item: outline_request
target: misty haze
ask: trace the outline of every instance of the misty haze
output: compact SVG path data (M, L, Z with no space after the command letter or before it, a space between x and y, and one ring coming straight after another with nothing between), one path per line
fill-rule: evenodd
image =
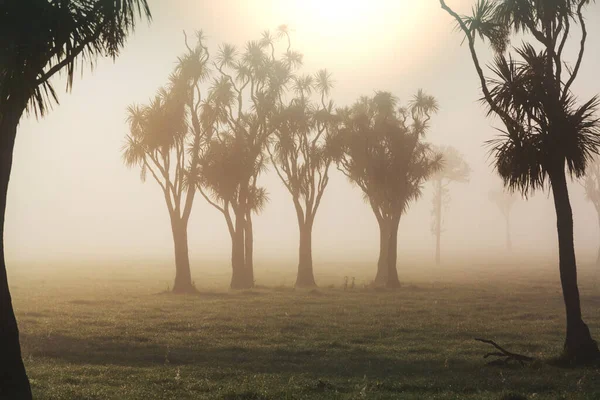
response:
M568 399L600 399L600 285L600 61L600 6L591 0L221 0L0 0L0 185L3 233L0 282L0 399Z

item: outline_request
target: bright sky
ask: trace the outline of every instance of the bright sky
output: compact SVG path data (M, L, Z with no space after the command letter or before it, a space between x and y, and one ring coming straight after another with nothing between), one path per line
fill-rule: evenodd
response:
M361 94L371 95L375 89L392 91L404 101L421 87L436 97L441 107L428 137L433 143L452 145L462 152L475 171L469 184L456 184L451 188L452 200L446 215L443 245L446 252L479 249L496 253L503 250L504 231L500 214L488 200L488 191L499 188L499 181L491 172L483 143L495 133L477 101L479 97L478 84L466 47L459 47L462 37L453 30L452 19L439 8L438 0L219 0L153 0L151 4L155 21L149 26L142 24L117 62L102 60L92 74L86 69L71 94L60 94L61 103L44 120L26 119L20 126L10 189L6 233L7 256L8 260L102 258L108 259L161 257L169 261L172 256L172 241L166 208L158 187L150 180L141 184L138 171L125 169L119 154L127 128L125 122L127 104L145 102L165 83L178 55L184 51L182 30L204 29L213 50L223 41L243 46L245 41L260 38L261 32L287 23L293 31L293 47L305 54L305 72L326 68L333 73L336 84L332 95L338 105L350 104ZM340 258L376 261L379 235L375 220L357 188L353 188L340 174L334 173L317 218L314 234L315 261ZM273 256L293 263L297 256L297 228L291 200L274 174L264 176L261 183L268 187L271 201L264 213L254 218L257 263ZM513 241L518 248L551 251L556 246L554 207L545 193L515 206ZM190 250L194 260L229 259L230 242L222 216L197 196L189 230ZM399 254L433 255L434 241L430 232L431 193L429 189L402 220L400 227ZM582 189L574 184L572 195L575 211L577 248L588 256L598 243L598 229L594 209L583 200ZM595 72L600 66L600 57L595 53L600 35L599 24L590 23L590 45L576 90L583 98L600 92L600 84ZM451 4L463 9L476 0L449 0ZM597 22L600 7L596 6L589 19Z

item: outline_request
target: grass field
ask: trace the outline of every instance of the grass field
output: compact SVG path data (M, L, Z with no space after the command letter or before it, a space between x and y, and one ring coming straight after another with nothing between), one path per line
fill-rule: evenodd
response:
M228 267L212 272L193 271L201 293L194 296L177 296L164 293L172 272L169 267L124 265L119 268L88 265L74 268L24 267L9 270L24 356L36 399L424 399L600 399L600 368L565 369L538 362L526 367L486 367L482 356L489 348L473 340L474 336L494 339L511 350L547 359L559 353L563 337L564 314L555 265L541 265L533 270L517 265L504 267L473 265L451 270L414 266L412 275L400 268L404 288L391 292L362 288L362 282L374 272L361 266L330 265L316 276L322 286L318 290L298 291L291 288L293 268L281 276L268 269L257 269L257 281L268 286L241 292L227 291ZM594 273L584 270L580 276L584 314L595 337L600 338L600 290L594 286ZM340 289L344 274L357 276L358 287L351 292Z

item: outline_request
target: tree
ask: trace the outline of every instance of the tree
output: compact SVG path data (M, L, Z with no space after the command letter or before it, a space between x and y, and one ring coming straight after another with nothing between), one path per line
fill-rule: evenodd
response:
M167 87L160 89L154 99L146 106L133 105L128 108L130 133L123 148L123 161L129 167L139 167L141 171L141 180L145 181L148 171L161 188L168 210L173 234L176 272L173 288L173 293L190 293L196 291L191 276L188 248L187 228L196 191L195 184L189 185L189 177L198 175L200 147L212 137L214 114L212 109L202 100L200 85L208 76L210 72L208 66L209 54L200 31L197 44L193 49L188 46L188 52L179 61Z
M269 122L291 78L293 70L301 64L302 56L298 53L290 50L289 38L286 26L281 26L278 37L288 37L288 49L279 60L275 56L275 39L269 32L265 32L261 40L248 42L240 55L234 46L225 44L220 47L214 66L220 76L214 80L208 100L217 113L215 136L201 158L201 169L198 178L198 188L207 201L221 212L225 217L232 240L232 273L231 288L236 289L250 288L254 286L252 213L260 210L268 200L266 190L257 186L258 175L265 170L265 148L272 129Z
M510 232L511 232L510 225L510 214L515 203L518 198L513 193L504 191L493 191L489 193L489 200L496 204L503 216L505 221L506 239L506 247L508 251L512 250L512 244Z
M583 181L583 186L585 190L586 199L593 204L597 214L599 226L600 226L600 158L595 157L591 165L587 169L585 177ZM599 248L596 260L596 265L600 267L600 246Z
M431 115L438 110L437 101L420 90L410 103L408 108L396 108L397 100L390 92L377 92L373 98L363 97L350 108L338 110L340 120L339 129L334 139L338 169L362 190L365 199L371 207L377 219L380 231L380 251L377 274L375 284L395 288L400 286L396 267L397 255L397 234L401 217L408 209L411 203L420 197L423 183L441 167L441 155L435 154L429 145L423 141Z
M439 266L441 259L441 237L443 221L442 214L442 206L447 205L450 199L448 186L453 182L468 182L470 172L470 168L459 152L454 148L449 146L438 149L438 151L442 156L442 168L431 177L434 188L433 207L433 216L432 231L436 238L436 250L435 261Z
M287 104L281 104L272 119L273 125L273 152L267 147L274 167L277 174L292 197L299 228L299 257L296 287L316 287L313 270L312 253L312 230L316 214L329 179L328 173L332 158L328 148L329 139L334 120L332 101L326 102L332 86L330 75L326 70L321 70L314 77L308 76L293 77L296 96ZM312 103L309 98L313 90L319 95L321 101Z
M600 351L582 318L574 247L572 211L567 184L567 172L572 177L582 177L592 154L597 153L600 137L595 112L599 101L594 97L580 106L570 89L578 74L584 54L587 35L584 12L589 0L566 0L548 1L526 0L478 0L471 16L460 16L440 0L441 7L452 16L466 36L472 59L478 75L489 115L497 115L505 127L500 137L489 143L496 158L495 167L509 189L521 191L524 196L538 189L551 188L555 206L559 247L559 267L567 320L563 357L567 361L576 363L598 358ZM495 53L494 61L491 70L493 77L487 77L481 68L475 46L476 37L490 43ZM572 31L578 24L581 29L578 56L571 69L563 58L563 51ZM510 47L510 38L523 33L534 43L525 42L518 48Z
M146 0L67 0L63 1L1 0L0 5L0 233L3 239L7 193L12 163L13 150L19 122L26 112L32 112L37 116L44 116L53 102L58 100L50 79L62 70L67 73L67 90L72 87L75 68L86 63L93 64L97 57L106 56L116 58L123 47L128 36L134 29L137 18L144 16L150 19L151 15ZM14 399L31 399L31 389L21 358L18 329L12 306L8 284L4 256L4 245L2 240L0 247L0 355L0 397Z

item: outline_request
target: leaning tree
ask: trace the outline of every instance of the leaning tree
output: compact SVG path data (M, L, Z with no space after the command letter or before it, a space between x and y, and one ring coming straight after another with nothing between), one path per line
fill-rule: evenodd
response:
M496 157L495 166L506 186L513 190L519 190L526 196L536 190L551 186L556 211L559 248L559 267L566 312L566 337L562 357L567 361L576 363L598 358L600 351L582 318L574 246L572 211L567 184L567 176L582 177L591 158L600 143L596 113L598 102L596 96L580 105L570 89L580 70L584 54L587 35L584 12L590 0L478 0L471 16L461 16L451 9L444 0L440 0L441 7L451 15L465 35L481 87L488 114L498 116L506 128L500 137L490 142L491 150ZM495 54L490 77L486 76L481 66L475 45L476 38L489 42ZM578 25L581 30L578 55L574 64L566 64L564 51L570 35ZM511 47L511 38L524 37L526 41L519 47Z
M175 267L174 293L188 293L195 292L190 269L187 230L196 191L195 183L190 185L190 178L198 175L200 149L212 136L213 122L216 117L210 106L203 100L200 86L209 75L209 53L203 42L202 32L198 32L197 45L192 48L188 46L186 40L187 52L180 58L167 87L161 88L147 106L132 105L128 109L128 119L130 131L123 147L123 161L129 167L139 167L141 171L141 180L145 182L148 172L160 187L168 210L174 243Z
M121 51L138 18L151 18L146 0L87 0L35 1L31 0L9 1L0 1L0 231L0 329L0 397L12 399L31 399L31 390L21 357L18 329L12 306L8 285L4 255L4 226L8 186L12 164L13 150L19 122L26 112L32 112L37 116L44 116L53 102L57 102L57 94L50 79L60 72L66 72L68 90L72 87L76 66L88 63L93 65L98 57L106 56L114 59Z
M510 218L512 209L514 205L517 200L517 196L513 194L515 193L504 191L491 191L489 194L489 199L497 206L503 217L505 222L505 227L506 247L508 251L512 250L511 229Z
M350 108L338 110L339 125L336 134L332 140L338 169L362 190L365 199L369 204L376 217L380 231L380 253L375 284L394 288L400 285L396 268L397 254L397 237L400 219L408 209L411 203L420 197L424 182L441 167L441 155L435 153L423 139L429 127L428 123L432 114L438 110L437 101L420 90L413 98L408 108L397 108L397 100L390 92L377 92L373 98L363 97Z
M436 149L442 156L442 168L432 176L431 180L433 184L434 191L432 217L433 215L432 231L436 239L436 251L435 258L436 264L440 264L441 258L441 237L443 225L443 206L448 204L450 200L449 185L454 182L464 183L469 181L470 168L460 153L454 147L447 146Z
M592 164L588 166L585 177L582 183L585 190L586 199L594 205L598 219L598 223L600 227L600 157L595 157ZM600 247L599 247L596 260L596 265L600 267Z
M266 161L265 148L272 130L270 119L279 104L294 71L301 63L302 55L290 49L288 35L288 47L281 57L276 58L275 38L266 31L261 40L248 42L240 54L233 45L224 44L219 49L214 66L218 75L210 90L208 101L218 116L215 125L215 136L201 157L201 167L196 186L209 203L223 213L232 239L232 274L231 287L235 289L250 288L254 286L252 213L260 210L266 201L266 190L258 186L258 176L265 170ZM287 28L283 26L279 28L279 37L287 37Z
M296 287L316 287L313 270L312 251L312 229L322 197L329 181L329 168L332 161L331 153L328 149L329 140L334 123L333 102L327 101L332 85L330 74L325 70L321 70L314 77L309 75L293 77L293 88L296 95L288 104L281 103L271 119L273 128L272 150L267 146L272 163L277 174L290 194L295 208L299 229L299 256ZM311 101L310 97L314 90L318 96L319 101Z

